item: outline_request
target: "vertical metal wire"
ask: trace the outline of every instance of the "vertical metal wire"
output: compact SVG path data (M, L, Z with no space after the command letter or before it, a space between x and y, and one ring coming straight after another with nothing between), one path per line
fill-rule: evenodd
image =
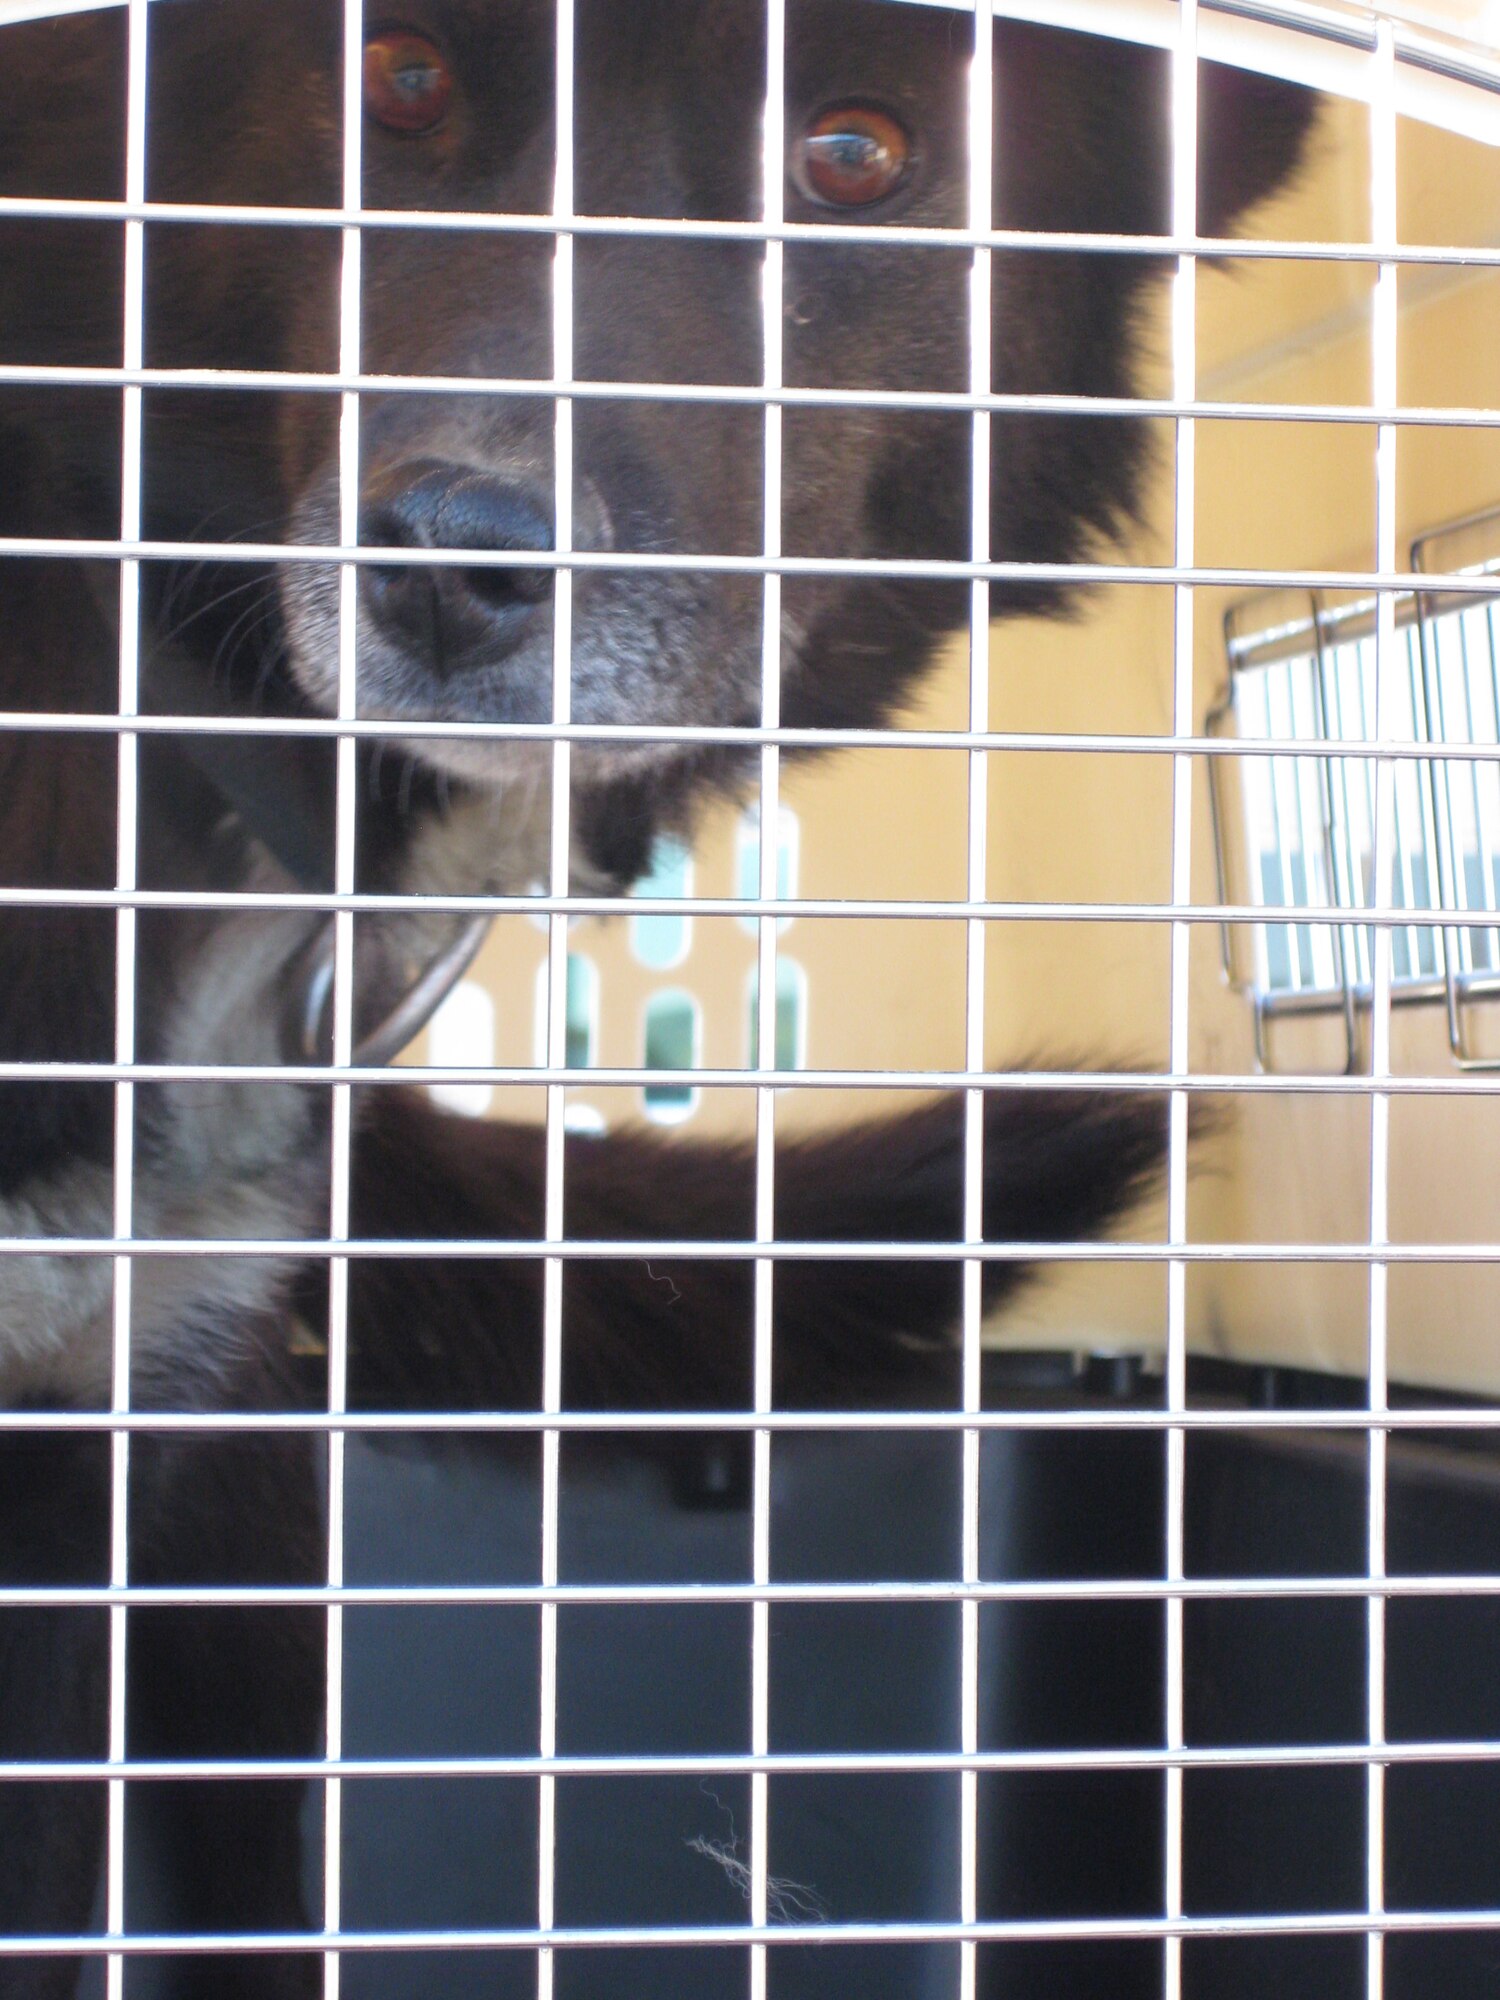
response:
M1183 238L1197 233L1198 107L1197 0L1181 0L1178 39L1172 55L1171 142L1173 232ZM1188 402L1196 396L1196 257L1179 258L1171 297L1172 395ZM1194 590L1179 582L1173 589L1173 736L1186 745L1195 734L1194 673ZM1171 903L1176 912L1192 904L1192 795L1194 758L1185 749L1172 758ZM1176 1083L1190 1071L1189 1023L1192 925L1179 919L1170 930L1169 1074ZM1187 1392L1186 1261L1176 1256L1167 1263L1166 1407L1169 1418L1185 1413ZM1191 418L1176 420L1174 463L1174 564L1181 570L1195 561L1196 427ZM1163 1735L1169 1752L1184 1746L1184 1605L1181 1595L1168 1595L1164 1607ZM1186 1433L1180 1424L1169 1424L1166 1434L1165 1572L1169 1589L1185 1577L1184 1537ZM1188 1093L1174 1088L1169 1097L1168 1187L1168 1245L1174 1249L1187 1243ZM1164 1916L1171 1922L1183 1916L1184 1771L1170 1764L1164 1775ZM1180 2000L1183 1987L1181 1938L1168 1937L1163 1948L1164 2000Z
M120 890L134 890L138 880L138 737L124 724L139 713L140 617L140 564L129 560L120 564L118 702L122 725L117 742L117 882ZM145 197L148 70L148 17L146 0L128 0L125 200L139 204ZM126 1080L115 1084L112 1228L116 1240L128 1244L134 1233L135 1088ZM126 1248L113 1260L111 1411L119 1417L130 1413L131 1397L132 1253ZM129 387L123 393L120 515L123 540L139 539L142 526L143 392ZM137 923L135 910L122 907L116 914L115 1057L120 1064L135 1058ZM107 1936L122 1939L125 1928L126 1847L125 1784L115 1776L107 1790L105 1918ZM125 224L122 351L124 368L141 368L145 354L144 224ZM129 1584L129 1431L121 1428L111 1434L110 1582L118 1590ZM116 1768L125 1761L127 1743L127 1612L116 1604L109 1615L108 1760ZM107 2000L120 2000L124 1986L124 1958L116 1952L106 1960Z
M784 216L786 46L784 0L766 0L766 96L764 122L762 210L767 230L779 228ZM762 1086L756 1092L755 1185L755 1240L758 1245L775 1241L775 1089ZM754 1264L753 1396L756 1415L770 1413L774 1399L773 1263L760 1257ZM764 744L760 759L759 895L763 903L777 897L780 878L779 749ZM784 251L780 241L767 240L763 268L763 380L769 399L783 384ZM777 917L769 913L757 920L758 974L755 1041L759 1068L774 1071L777 1016ZM767 729L780 726L782 578L768 569L762 585L761 721ZM763 551L768 564L781 556L783 423L781 405L768 399L764 414ZM752 1483L752 1578L757 1585L770 1583L772 1433L759 1428L754 1437ZM750 1921L764 1928L769 1914L769 1783L764 1771L751 1777L750 1838ZM752 1606L751 1745L754 1755L767 1755L770 1745L769 1605L759 1600ZM750 1949L749 2000L766 2000L768 1966L766 1946L754 1943Z
M995 105L992 0L975 0L973 53L969 99L969 227L989 230L993 210ZM977 396L987 395L991 388L993 260L990 250L977 249L971 266L969 304L969 389ZM962 1318L962 1402L966 1416L982 1409L983 1265L975 1258L963 1265ZM963 1232L965 1243L980 1243L984 1233L984 1091L970 1090L965 1099ZM975 581L969 597L969 728L976 733L989 729L990 595L987 583ZM992 418L976 409L971 430L971 558L980 564L990 561ZM986 899L989 756L977 750L968 759L967 895L972 903ZM979 1744L980 1627L978 1599L967 1595L961 1606L960 1733L963 1753L977 1754ZM984 1068L986 926L976 919L966 925L965 1064L972 1074ZM963 1582L972 1587L981 1580L979 1430L963 1432L961 1483L961 1549ZM978 1921L978 1775L968 1768L960 1775L960 1915L965 1925ZM960 2000L976 2000L977 1947L967 1940L960 1945Z
M363 0L344 0L342 186L345 211L357 214L362 204L363 73ZM336 743L334 888L339 896L353 895L356 879L357 766L355 738L343 734ZM342 231L339 312L339 366L346 375L358 375L361 357L362 236L357 220ZM335 913L332 1003L332 1060L335 1072L352 1062L354 917L348 909ZM346 1082L331 1085L330 1239L347 1242L350 1233L351 1091ZM338 446L340 544L348 549L359 539L360 407L356 391L341 394ZM347 1409L349 1260L335 1255L329 1265L328 1399L331 1417ZM358 568L346 562L339 571L337 717L344 722L357 717L357 656ZM341 1927L342 1781L331 1777L324 1780L324 1929L334 1935ZM331 1587L344 1584L345 1433L331 1423L327 1440L328 1518L327 1573ZM325 1747L330 1762L343 1756L343 1614L340 1605L330 1604L327 1614ZM338 2000L342 1964L337 1951L324 1955L324 2000Z
M1373 1252L1389 1243L1390 1098L1378 1085L1391 1069L1392 932L1381 925L1372 931L1371 1094L1369 1243ZM1371 1756L1367 1771L1366 1890L1368 1915L1378 1919L1385 1911L1384 1821L1386 1768L1376 1758L1385 1741L1386 1603L1373 1587L1367 1602L1367 1726ZM1372 61L1370 233L1377 249L1391 252L1398 240L1394 38L1389 22L1380 22ZM1394 408L1398 391L1398 265L1387 260L1378 267L1372 303L1372 399L1377 407ZM1376 568L1395 569L1397 542L1397 426L1383 423L1376 432ZM1368 1402L1372 1418L1388 1410L1388 1265L1373 1257L1369 1269ZM1368 1435L1367 1563L1372 1586L1386 1575L1387 1432L1372 1421ZM1374 739L1379 744L1390 732L1394 676L1399 669L1394 594L1382 590L1376 599ZM1396 767L1388 758L1376 761L1371 901L1382 901L1392 868ZM1384 1992L1384 1936L1373 1924L1366 1941L1366 2000L1381 2000Z
M569 226L574 208L575 14L573 0L557 0L556 33L553 326L553 374L559 383L572 381L574 344L574 239ZM560 1071L566 1064L569 918L554 912L548 926L546 1053L549 1067ZM561 1412L563 1379L563 1259L559 1254L544 1261L542 1410L549 1415ZM546 1092L545 1241L560 1244L565 1238L564 1188L566 1088L553 1083ZM569 888L571 745L560 739L551 748L550 892L565 897ZM560 556L573 552L573 401L559 394L554 411L554 538ZM573 573L562 566L554 581L553 720L564 725L571 719ZM541 1582L548 1587L559 1581L560 1433L552 1427L542 1433ZM543 1774L538 1787L538 1928L545 1934L556 1921L556 1780ZM557 1752L557 1606L549 1602L540 1611L539 1749L544 1760ZM537 2000L551 2000L555 1979L554 1952L545 1946L538 1952Z

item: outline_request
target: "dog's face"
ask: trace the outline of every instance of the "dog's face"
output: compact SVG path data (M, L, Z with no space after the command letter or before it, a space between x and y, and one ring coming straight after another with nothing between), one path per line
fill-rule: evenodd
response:
M581 214L753 223L763 215L764 7L756 0L578 0L575 204ZM970 15L887 0L787 0L785 212L794 222L959 226L966 222ZM368 9L362 195L374 209L549 216L555 185L555 20L551 0L402 0L394 13ZM178 0L153 9L150 192L159 200L334 205L340 200L341 9L328 0ZM1151 233L1165 223L1166 64L1157 54L1070 33L996 22L995 220L1021 228ZM554 548L554 410L548 394L370 393L361 398L360 535L367 545L522 553ZM766 548L764 413L750 400L655 400L638 394L573 404L573 546L592 553L757 556ZM357 596L359 710L377 718L536 723L553 714L554 584L550 569L365 567ZM587 569L573 585L571 715L579 722L747 724L761 713L761 590L755 575ZM550 382L554 367L554 245L547 232L400 228L364 232L361 366L368 373ZM798 406L785 411L779 542L788 556L962 558L970 553L971 423L963 411ZM578 381L756 388L763 382L763 250L755 240L692 241L646 233L576 238L572 370ZM147 528L169 536L339 542L337 397L198 394L148 397ZM799 388L962 392L969 385L968 253L955 247L792 243L784 260L784 381ZM147 353L158 364L327 369L337 362L338 231L178 226L150 231ZM879 721L897 704L937 633L967 617L967 590L951 583L788 578L781 625L785 721L815 725ZM1034 251L995 257L992 375L999 390L1128 393L1132 318L1150 260ZM994 556L1065 560L1084 552L1131 508L1143 436L1129 419L1015 413L995 420L991 471ZM1201 226L1217 232L1294 164L1308 110L1302 93L1234 73L1206 71ZM285 664L300 695L327 711L337 699L338 578L330 568L286 563L276 583ZM481 781L516 769L515 745L425 742L422 755ZM672 753L583 749L575 765L584 786ZM1055 608L1049 589L996 590L996 608ZM226 622L205 602L204 643Z
M630 8L589 0L579 8L575 202L580 213L752 223L763 214L764 10L750 0L715 6L660 0ZM948 16L873 0L824 0L792 10L784 202L791 217L962 225L965 205L963 29ZM392 34L371 38L364 185L371 205L548 213L553 202L555 85L551 7L415 6L392 56L429 68L437 122L426 132L393 125L380 93ZM764 417L756 403L609 398L575 403L573 545L585 551L756 556L766 547ZM574 583L572 716L582 722L743 723L760 716L761 594L758 579L686 572L586 571ZM390 572L367 574L360 604L361 698L379 712L539 722L552 713L553 603L547 571ZM574 247L574 371L581 380L754 389L764 380L763 253L759 243L582 235ZM391 397L366 403L362 531L367 541L553 547L554 414L544 397L426 401ZM553 252L547 236L386 234L366 239L365 366L378 372L547 378L553 370ZM962 418L792 409L785 420L780 540L790 555L964 554L967 424ZM964 258L947 252L792 249L785 277L784 376L793 385L962 388L967 378ZM782 628L788 716L797 715L805 681L823 686L874 640L848 630L846 583L828 580L787 587ZM304 568L283 584L294 671L315 700L331 699L336 579ZM291 519L299 539L337 540L338 486L325 426ZM495 767L497 746L454 745L438 753L477 775ZM315 316L297 342L310 353L328 338ZM859 167L858 137L870 127L873 166ZM897 619L880 652L908 636Z

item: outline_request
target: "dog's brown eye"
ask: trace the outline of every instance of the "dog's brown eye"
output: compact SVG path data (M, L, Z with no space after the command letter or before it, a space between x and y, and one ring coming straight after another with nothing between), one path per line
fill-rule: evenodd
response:
M832 107L819 114L808 127L798 146L795 162L797 177L808 195L826 204L850 207L868 206L892 194L905 179L912 159L912 141L902 125L888 113L873 106L855 104Z
M446 60L434 43L416 32L396 29L373 34L365 46L363 72L365 105L372 118L388 130L408 134L425 134L439 126L447 110L452 92L452 76Z

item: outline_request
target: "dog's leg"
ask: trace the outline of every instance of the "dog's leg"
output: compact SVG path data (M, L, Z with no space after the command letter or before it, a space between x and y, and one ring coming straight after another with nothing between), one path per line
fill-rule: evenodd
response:
M129 1742L133 1755L180 1760L317 1756L321 1745L324 1621L321 1611L283 1608L172 1609L133 1612L130 1633ZM218 1434L188 1439L139 1437L132 1458L133 1488L156 1531L139 1553L138 1581L153 1583L304 1585L322 1581L323 1561L314 1461L305 1439ZM225 1935L309 1929L301 1888L301 1808L305 1786L298 1781L190 1780L142 1787L137 1804L166 1866L173 1929ZM316 1956L227 1955L173 1962L167 1987L174 2000L299 2000L318 1991L322 1965Z
M108 1614L100 1609L42 1608L0 1609L0 1762L101 1760L107 1752ZM109 1447L107 1439L12 1436L0 1439L0 1584L40 1589L99 1585L107 1580ZM88 1929L102 1855L105 1797L101 1783L0 1781L0 1936L82 1936ZM0 1957L0 1995L5 2000L66 2000L79 1978L80 1960Z
M541 1279L537 1263L510 1259L379 1260L355 1260L352 1278L352 1381L360 1405L408 1409L536 1408L539 1394ZM573 1260L565 1281L565 1396L572 1407L746 1408L750 1394L752 1273L747 1260L683 1261ZM909 1260L782 1262L774 1285L778 1401L793 1406L949 1401L957 1392L952 1339L961 1301L958 1264L923 1258L917 1246ZM1097 1234L1156 1178L1165 1147L1165 1100L1149 1094L1035 1089L986 1094L985 1235L991 1241L1056 1241ZM382 1089L367 1106L356 1157L355 1234L370 1237L516 1239L541 1237L545 1140L538 1129L458 1120L404 1091ZM787 1145L778 1155L776 1228L780 1241L960 1241L964 1149L962 1101L947 1097L908 1116ZM753 1237L754 1162L746 1149L624 1133L572 1145L567 1160L567 1229L573 1239L747 1241ZM1024 1264L995 1261L986 1267L985 1302L995 1306L1026 1278Z

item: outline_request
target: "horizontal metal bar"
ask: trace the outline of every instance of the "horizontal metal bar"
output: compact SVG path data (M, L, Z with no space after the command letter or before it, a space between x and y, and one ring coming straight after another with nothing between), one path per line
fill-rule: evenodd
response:
M1223 1242L1175 1244L1128 1241L873 1241L777 1239L771 1242L646 1238L624 1241L583 1238L548 1239L418 1238L265 1238L71 1237L0 1236L0 1257L324 1260L527 1261L558 1259L580 1263L631 1261L790 1263L950 1262L1052 1264L1155 1264L1175 1261L1200 1264L1485 1265L1500 1262L1500 1243L1433 1243ZM692 1073L678 1071L675 1081L690 1081Z
M703 1089L755 1090L770 1087L784 1093L832 1091L939 1092L977 1090L1016 1092L1067 1090L1096 1094L1185 1092L1200 1095L1305 1096L1470 1097L1500 1094L1500 1076L1489 1073L1381 1076L1284 1072L1201 1073L1177 1078L1157 1071L1064 1072L1039 1069L979 1071L883 1068L878 1070L772 1070L755 1068L550 1067L543 1065L412 1065L367 1067L190 1063L32 1062L0 1060L0 1081L57 1084L134 1082L150 1084L203 1083L243 1084L272 1082L314 1087L342 1083L378 1089L460 1084L536 1089L557 1085L579 1090L629 1089L691 1085Z
M636 238L762 246L775 242L904 249L1027 251L1042 253L1119 255L1167 260L1187 256L1209 259L1487 268L1500 265L1500 246L1393 243L1381 248L1370 242L1011 229L976 230L959 226L807 221L722 220L482 211L404 210L200 202L188 203L0 195L0 218L279 228L458 234Z
M1163 1603L1171 1601L1249 1601L1409 1599L1500 1597L1500 1574L1388 1575L1150 1579L860 1582L768 1583L731 1582L578 1584L260 1586L6 1586L0 1589L0 1609L327 1607L428 1609L458 1607L616 1606L641 1608L693 1605L960 1605L964 1603Z
M555 914L586 916L651 915L819 920L897 919L915 921L1125 924L1331 924L1339 926L1485 928L1484 913L1421 906L1293 904L1092 902L773 898L613 896L473 895L269 891L221 892L10 887L0 888L0 909L137 910L222 913L395 914L412 911L540 917Z
M1474 763L1500 761L1500 743L1380 739L1193 736L1180 738L1142 733L909 729L898 723L876 728L805 727L701 724L541 723L216 714L124 715L95 711L0 710L0 733L124 736L197 736L271 739L461 741L613 744L766 746L823 751L851 748L1160 757L1186 755L1229 760L1272 757Z
M977 412L1262 422L1476 428L1500 426L1500 412L1489 406L1393 405L1251 401L1138 395L1113 396L1035 392L967 391L650 382L539 377L494 377L220 368L94 366L0 363L0 387L11 386L295 394L496 397L545 400L622 401L793 408L911 411L968 414Z
M790 1410L761 1413L746 1411L526 1411L272 1412L239 1410L174 1412L0 1409L0 1434L291 1435L345 1435L408 1438L442 1435L482 1437L532 1437L544 1432L588 1436L679 1434L717 1436L763 1430L788 1435L850 1433L865 1435L944 1434L973 1430L996 1433L1053 1432L1161 1434L1170 1431L1236 1434L1413 1432L1500 1433L1500 1407L1472 1405L1373 1411L1354 1407L1208 1407L1172 1413L1162 1408L1110 1406L1087 1408L995 1409L966 1414L956 1410Z
M810 1947L984 1944L1186 1939L1383 1935L1500 1931L1500 1908L1164 1918L1028 1919L966 1923L941 1921L799 1922L762 1927L691 1925L531 1930L329 1931L240 1934L135 1932L109 1937L0 1937L0 1961L14 1957L223 1956L336 1952L361 1955L492 1951L746 1948L753 1944L806 1949Z
M1500 1756L1500 1741L1459 1739L1388 1744L1316 1744L1191 1747L1177 1750L1120 1748L956 1752L908 1751L749 1754L711 1751L690 1756L644 1755L293 1759L206 1759L190 1763L126 1758L118 1762L47 1761L0 1762L0 1783L86 1783L115 1778L140 1783L301 1781L340 1778L362 1781L555 1778L572 1780L627 1779L750 1775L855 1777L903 1774L1017 1773L1314 1768L1494 1763Z
M1051 584L1068 587L1127 583L1208 588L1424 592L1483 598L1497 594L1494 576L1398 571L1237 568L1089 561L1043 562L746 555L658 552L419 549L369 545L2 536L0 557L183 562L210 564L487 568L619 573L679 573L761 578L766 576L867 578L871 580Z
M0 1061L0 1082L65 1083L287 1083L310 1087L347 1083L378 1088L462 1084L508 1087L640 1088L680 1086L688 1076L695 1088L848 1090L1069 1089L1114 1093L1123 1089L1168 1091L1183 1088L1204 1092L1225 1089L1277 1094L1298 1088L1296 1079L1258 1074L1235 1078L1222 1085L1208 1076L1176 1081L1156 1072L1069 1075L1065 1073L872 1070L826 1071L743 1068L738 1069L623 1067L570 1067L483 1065L326 1066L135 1063L26 1062ZM1411 1078L1379 1081L1381 1091L1437 1095L1464 1090L1464 1078ZM1369 1078L1309 1078L1307 1088L1318 1092L1371 1090ZM1484 1077L1477 1085L1482 1092L1500 1093L1500 1077Z

